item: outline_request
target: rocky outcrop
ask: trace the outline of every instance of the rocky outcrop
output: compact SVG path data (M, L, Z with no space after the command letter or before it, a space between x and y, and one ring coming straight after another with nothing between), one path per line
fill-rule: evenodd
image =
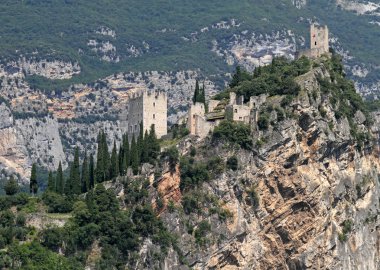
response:
M37 75L45 77L49 79L57 79L61 80L66 79L71 79L75 75L80 74L81 69L78 63L64 62L65 61L55 60L51 61L47 60L32 60L23 58L18 62L18 66L25 71L26 74L33 75Z
M297 80L301 86L301 92L288 108L295 115L277 124L275 114L272 120L273 125L268 130L256 131L253 141L262 138L264 143L259 149L252 151L231 149L225 146L210 145L208 139L197 149L203 149L201 155L208 157L219 156L225 158L235 154L239 159L239 171L226 171L213 180L203 184L199 191L215 197L232 216L223 222L212 214L207 214L206 207L201 214L184 216L179 212L161 214L165 223L172 232L179 236L178 243L189 266L194 269L369 269L380 269L380 221L379 216L380 180L378 176L380 164L376 147L359 148L352 136L349 122L346 118L336 119L328 94L320 95L317 77L329 78L328 72L322 67L313 70ZM207 235L208 243L201 245L195 243L193 232L188 229L190 224L195 224L194 231L202 221L210 222L210 230ZM353 118L358 127L362 125L364 116L359 110ZM264 106L275 107L279 102L279 97L269 98ZM321 107L325 108L321 114Z
M57 168L60 160L66 168L65 156L63 150L61 140L58 131L58 123L54 118L46 117L41 120L35 118L19 119L15 120L9 108L4 103L0 105L0 115L2 120L0 126L0 166L4 169L9 170L11 174L16 174L21 181L26 181L30 174L31 164L35 162L42 166L52 170Z

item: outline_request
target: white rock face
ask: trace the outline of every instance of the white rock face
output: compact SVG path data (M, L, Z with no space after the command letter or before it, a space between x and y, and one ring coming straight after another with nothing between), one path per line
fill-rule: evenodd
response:
M370 14L376 11L380 8L380 4L368 1L347 0L346 0L336 0L336 4L348 11L353 11L360 15Z
M31 164L36 162L41 166L45 167L51 170L56 170L58 166L60 160L66 169L66 160L58 130L58 122L54 119L47 117L41 119L31 118L14 120L10 110L4 104L0 104L0 166L12 172L18 174L23 181L27 181L30 175Z
M300 9L306 6L307 2L307 0L292 0L292 4L297 8Z
M243 31L240 35L235 35L226 43L222 43L215 40L213 43L213 47L212 51L216 53L217 55L225 58L227 64L232 65L237 64L244 67L246 70L251 71L256 67L270 64L274 57L284 56L293 59L296 51L296 42L294 34L290 31L283 31L265 35L252 33L250 35L247 31Z
M37 75L45 77L51 79L60 79L58 80L69 79L76 75L81 73L81 69L78 63L74 63L61 61L57 60L52 61L44 60L38 61L32 60L28 60L23 58L18 61L18 66L22 68L27 74L32 75Z

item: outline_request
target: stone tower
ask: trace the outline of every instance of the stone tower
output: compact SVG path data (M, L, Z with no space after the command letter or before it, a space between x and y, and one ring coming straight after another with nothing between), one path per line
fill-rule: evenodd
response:
M318 57L323 54L328 53L329 53L329 31L327 26L318 26L314 24L312 24L310 28L310 43L311 41L310 47L311 51L313 51L317 54L316 56Z
M167 96L165 92L159 91L149 91L145 90L144 92L132 94L124 112L121 113L120 118L123 127L130 137L135 134L136 139L139 134L140 128L140 124L142 121L144 132L149 131L152 125L154 125L156 134L158 138L160 138L165 135L167 135Z

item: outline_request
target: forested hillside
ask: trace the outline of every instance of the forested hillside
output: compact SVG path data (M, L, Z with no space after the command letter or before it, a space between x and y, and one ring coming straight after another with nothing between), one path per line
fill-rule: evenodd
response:
M351 1L306 1L304 5L299 4L297 9L291 0L271 1L258 0L228 1L222 0L185 2L180 0L160 1L125 1L111 0L106 3L102 1L38 0L11 1L6 0L0 3L0 54L4 64L10 59L17 59L22 55L32 59L59 59L78 63L82 69L80 75L59 85L68 85L74 82L90 82L117 72L159 70L173 71L200 68L204 74L217 74L231 70L223 56L213 50L216 41L221 50L231 50L229 42L234 42L234 35L241 36L241 40L250 40L253 32L256 36L256 42L260 43L279 30L281 40L288 38L287 31L295 33L290 37L298 47L305 46L308 36L308 26L311 19L329 26L336 42L334 46L349 54L350 65L360 64L371 71L374 65L379 65L377 48L380 38L374 10L366 15L359 15L352 11L341 8L341 2ZM28 79L33 85L45 88L51 88L47 82L41 78L32 77ZM377 82L377 76L370 73L364 82Z

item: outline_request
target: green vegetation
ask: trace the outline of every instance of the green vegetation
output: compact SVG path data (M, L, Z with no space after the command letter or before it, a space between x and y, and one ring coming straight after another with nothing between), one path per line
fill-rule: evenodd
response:
M134 0L123 2L113 0L106 3L100 0L88 1L31 0L19 1L5 0L0 3L2 27L0 31L0 53L5 60L17 58L19 54L50 60L58 58L67 61L78 61L82 68L82 73L70 80L58 81L51 81L38 76L30 76L28 79L32 86L43 89L61 89L73 83L90 82L119 71L164 70L199 68L209 74L214 74L229 70L223 59L209 50L212 39L221 40L228 39L235 33L246 29L258 33L270 33L278 30L289 29L300 35L307 36L308 22L297 23L299 17L318 17L321 23L328 24L331 32L335 34L346 50L352 52L357 62L365 62L379 65L377 45L380 38L377 34L377 26L368 24L369 16L359 16L336 7L335 2L323 0L307 4L307 8L297 9L288 1L213 0L208 2L197 0L187 4L179 0L147 2ZM101 55L91 50L87 45L90 38L99 42L109 41L116 47L121 59L120 63L109 63L99 60ZM190 37L190 33L198 31L202 28L235 17L242 26L236 28L219 30L211 28L209 32L199 34L195 43L182 40L181 36ZM116 31L116 39L95 33L102 25ZM139 57L130 57L125 44L132 45L146 53ZM375 81L378 75L374 73L369 76L368 80ZM142 44L143 40L151 46L148 52ZM358 42L351 42L354 34ZM33 55L36 50L39 54Z
M238 160L236 156L231 156L233 157L229 157L227 161L227 168L232 170L234 171L238 170Z
M252 148L252 144L251 131L249 126L245 124L226 120L224 120L215 128L212 137L213 142L224 140L233 144L236 144L243 148L248 150Z
M361 111L364 115L366 119L364 123L365 125L369 126L372 121L367 107L361 96L356 91L353 82L347 79L343 71L343 66L341 57L337 55L333 55L331 59L327 60L323 63L329 71L332 80L318 78L322 93L331 95L330 100L331 104L334 106L335 118L340 119L347 116L351 130L351 134L357 142L359 148L362 148L370 139L369 134L359 132L356 124L354 120L354 117L357 111ZM326 112L324 108L320 106L319 110L322 116L326 117Z
M350 220L345 220L341 225L343 228L341 233L339 233L338 237L341 242L346 242L348 238L347 234L349 234L352 230L353 222Z
M19 188L17 181L15 180L13 176L11 176L11 178L5 183L4 188L6 195L14 195L18 192Z

